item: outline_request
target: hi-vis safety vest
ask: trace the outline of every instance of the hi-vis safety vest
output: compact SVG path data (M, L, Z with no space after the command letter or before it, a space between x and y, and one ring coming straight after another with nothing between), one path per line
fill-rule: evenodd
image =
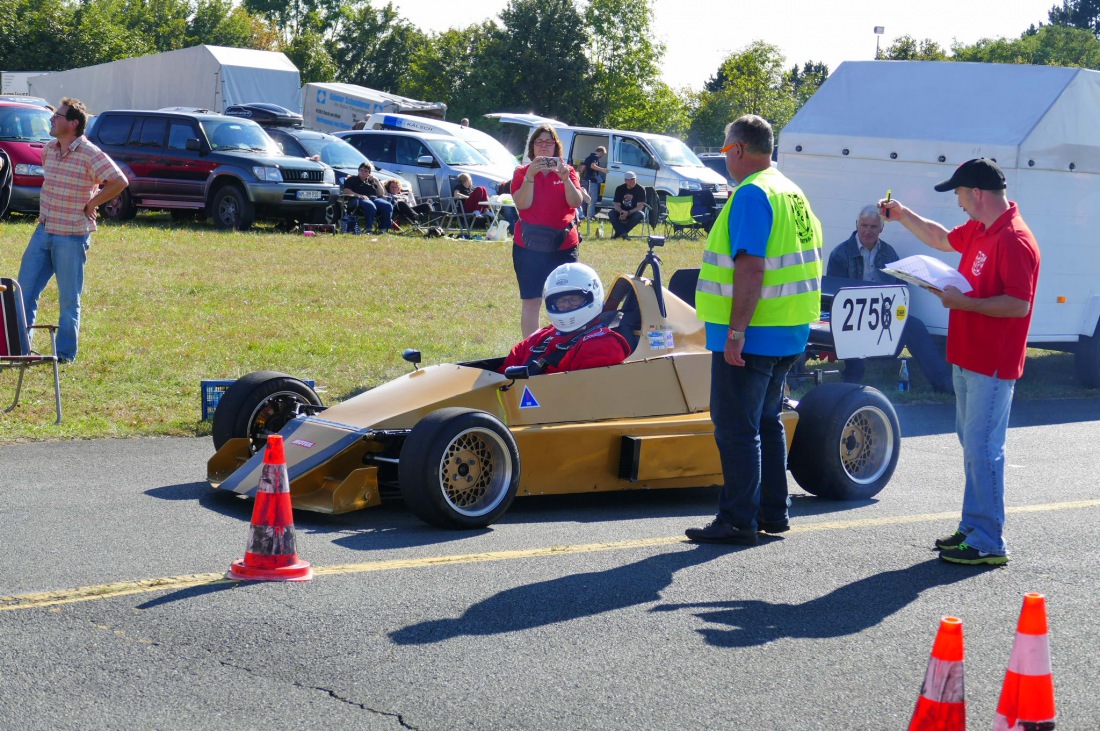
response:
M732 193L710 232L697 285L696 306L698 319L728 326L733 302L734 261L729 234L728 219L735 196L746 186L755 185L765 193L773 211L772 230L766 245L763 282L761 296L750 322L749 326L796 326L815 322L819 319L821 306L820 287L822 272L822 228L802 191L776 169L771 167L745 178Z

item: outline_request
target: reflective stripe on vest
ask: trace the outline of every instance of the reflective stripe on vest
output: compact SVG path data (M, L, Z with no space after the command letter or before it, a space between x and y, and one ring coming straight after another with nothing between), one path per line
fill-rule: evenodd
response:
M773 225L765 250L763 280L760 298L749 326L794 326L815 322L820 316L820 282L823 268L821 226L800 189L775 169L769 168L745 179L733 192L712 228L700 270L696 294L697 316L708 323L728 324L733 302L734 260L728 225L729 214L735 196L745 186L754 185L764 192L772 209Z

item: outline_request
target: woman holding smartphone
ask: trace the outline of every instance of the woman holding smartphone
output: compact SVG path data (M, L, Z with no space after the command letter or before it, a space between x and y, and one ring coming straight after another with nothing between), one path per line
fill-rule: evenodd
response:
M562 160L562 144L552 126L542 125L535 129L528 143L527 155L531 162L515 169L510 189L520 220L514 229L513 264L519 285L521 302L521 328L524 338L539 329L543 287L549 274L560 265L578 260L579 235L574 223L577 208L582 200L579 178L575 170Z

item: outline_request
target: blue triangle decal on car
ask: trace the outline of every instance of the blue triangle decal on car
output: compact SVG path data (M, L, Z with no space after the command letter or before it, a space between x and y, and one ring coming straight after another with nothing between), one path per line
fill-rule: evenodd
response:
M520 404L520 408L539 408L540 405L531 392L528 386L525 386Z

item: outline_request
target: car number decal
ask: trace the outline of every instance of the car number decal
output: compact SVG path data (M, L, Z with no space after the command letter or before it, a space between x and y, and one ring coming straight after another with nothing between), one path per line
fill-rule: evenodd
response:
M908 318L909 290L903 285L841 287L833 298L828 319L837 358L856 358L893 356Z
M519 407L522 409L531 408L539 408L540 405L531 392L529 387L525 386Z

